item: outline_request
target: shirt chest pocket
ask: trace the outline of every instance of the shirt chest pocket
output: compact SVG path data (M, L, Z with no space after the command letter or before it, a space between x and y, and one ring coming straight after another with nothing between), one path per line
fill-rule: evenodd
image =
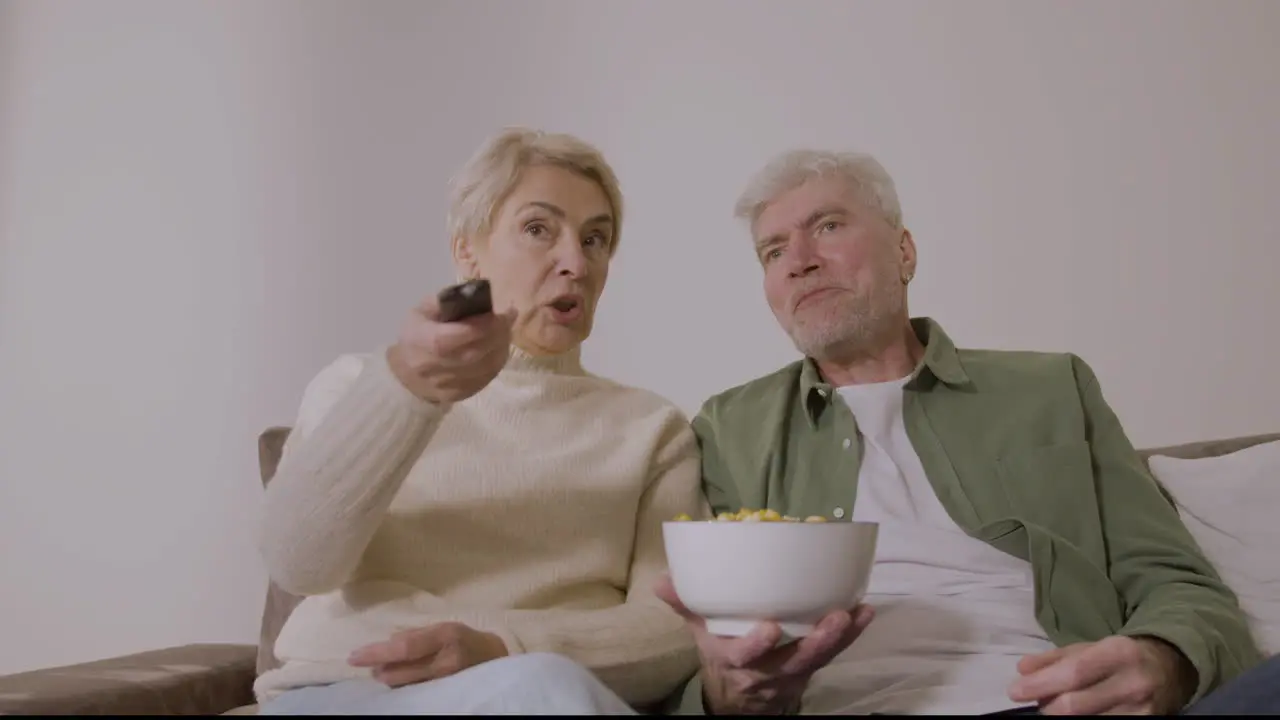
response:
M1037 525L1087 551L1101 545L1101 527L1090 445L1085 440L1021 449L1003 455L998 461L998 474L1015 516L1024 522Z

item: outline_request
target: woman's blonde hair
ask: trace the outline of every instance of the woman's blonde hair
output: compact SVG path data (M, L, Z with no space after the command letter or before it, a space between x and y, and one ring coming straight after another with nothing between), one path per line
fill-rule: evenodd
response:
M499 208L515 187L524 168L541 164L558 166L579 174L597 183L606 195L614 217L614 232L609 253L616 252L620 237L623 209L623 198L616 175L599 150L592 145L569 134L552 133L521 127L506 128L487 141L472 157L452 180L447 221L450 238L477 238L488 234Z

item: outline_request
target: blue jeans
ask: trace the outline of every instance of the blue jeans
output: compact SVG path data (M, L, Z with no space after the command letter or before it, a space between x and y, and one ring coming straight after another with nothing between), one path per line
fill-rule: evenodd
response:
M262 705L259 715L423 715L446 714L591 715L633 715L638 714L585 668L563 656L545 653L534 653L493 660L441 679L393 688L372 679L360 679L287 691Z
M1182 713L1188 715L1280 715L1280 654L1272 656L1201 699Z

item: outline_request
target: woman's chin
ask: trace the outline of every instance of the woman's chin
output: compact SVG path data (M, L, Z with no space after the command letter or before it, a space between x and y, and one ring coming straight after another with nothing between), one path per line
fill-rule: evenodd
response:
M555 355L569 352L578 348L590 333L589 329L585 330L575 325L548 324L537 328L521 337L516 337L515 344L520 348L533 355Z

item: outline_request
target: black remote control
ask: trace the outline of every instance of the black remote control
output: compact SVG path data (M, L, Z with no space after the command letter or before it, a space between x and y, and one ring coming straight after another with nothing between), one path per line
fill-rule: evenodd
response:
M489 281L485 279L477 279L449 287L440 292L438 296L440 319L446 322L456 322L467 318L492 312L492 301Z

